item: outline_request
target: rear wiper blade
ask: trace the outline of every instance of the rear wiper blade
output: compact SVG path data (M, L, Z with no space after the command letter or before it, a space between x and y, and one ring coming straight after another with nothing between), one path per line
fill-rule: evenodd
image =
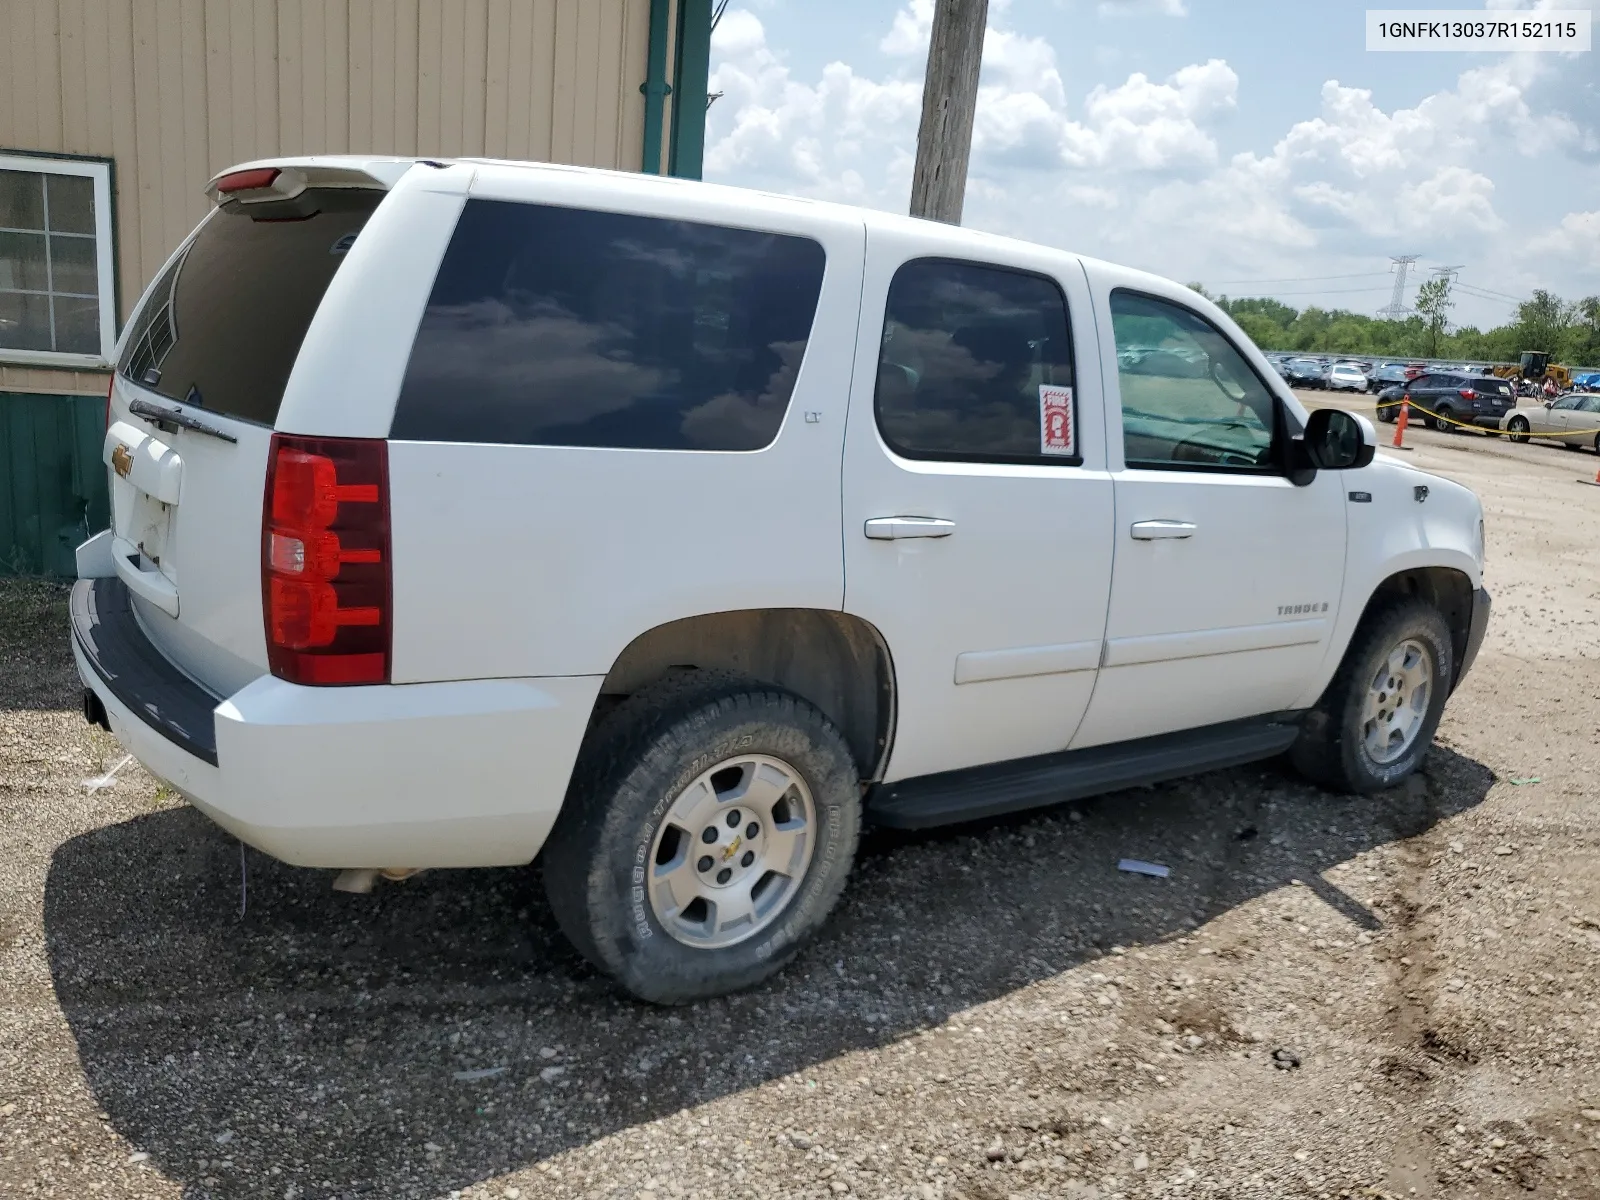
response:
M129 402L129 410L134 414L156 422L165 422L235 444L237 443L237 438L223 430L179 410L169 409L138 399Z

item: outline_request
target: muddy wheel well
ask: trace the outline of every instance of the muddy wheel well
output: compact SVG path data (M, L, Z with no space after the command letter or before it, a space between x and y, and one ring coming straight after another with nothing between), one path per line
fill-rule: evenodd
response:
M895 709L893 669L887 647L877 630L863 620L843 613L808 609L763 609L707 614L663 624L640 635L622 652L604 681L596 708L596 716L675 669L710 669L731 671L791 690L817 706L843 733L865 781L880 778L892 736Z
M1451 631L1454 659L1458 671L1466 652L1472 613L1473 588L1469 578L1459 571L1441 566L1403 571L1387 578L1374 592L1367 604L1362 619L1391 598L1414 597L1428 602L1443 615Z

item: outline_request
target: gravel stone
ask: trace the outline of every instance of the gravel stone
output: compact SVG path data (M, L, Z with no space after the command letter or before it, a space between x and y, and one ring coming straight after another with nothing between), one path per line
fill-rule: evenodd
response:
M841 1194L876 1200L1280 1200L1490 1200L1600 1197L1600 827L1592 781L1600 776L1600 656L1591 629L1600 583L1600 510L1578 499L1571 452L1411 430L1412 461L1471 483L1485 499L1494 617L1474 670L1453 697L1423 774L1384 797L1329 797L1268 762L967 827L910 836L870 833L835 921L782 975L744 995L665 1012L623 1000L561 942L542 897L538 868L432 872L358 897L331 892L331 872L293 869L246 850L248 905L240 916L240 845L132 764L109 790L84 789L125 753L81 718L60 586L0 580L0 1196L160 1200L391 1198L395 1200L817 1200ZM1175 865L1160 889L1114 869L1128 855ZM1303 1062L1300 1070L1266 1069L1276 1046ZM466 1086L453 1074L508 1065Z

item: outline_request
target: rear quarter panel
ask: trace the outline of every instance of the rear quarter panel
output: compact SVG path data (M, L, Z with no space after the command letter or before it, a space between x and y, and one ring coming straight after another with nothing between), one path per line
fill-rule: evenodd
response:
M822 243L827 259L817 312L788 410L775 442L754 452L675 451L390 441L395 604L392 678L397 682L475 678L604 674L634 637L665 622L703 613L772 607L841 608L844 587L841 533L842 448L859 306L865 231L859 218L747 192L715 197L703 190L552 169L536 175L483 164L472 187L474 197L610 209L808 236Z

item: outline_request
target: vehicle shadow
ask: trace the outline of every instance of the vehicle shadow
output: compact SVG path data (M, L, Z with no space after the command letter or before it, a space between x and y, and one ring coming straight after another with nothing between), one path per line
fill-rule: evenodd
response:
M48 874L44 918L53 983L94 1095L115 1128L192 1196L437 1195L519 1169L616 1131L807 1068L851 1050L881 1046L971 1006L1080 965L1110 948L1173 938L1213 916L1299 878L1361 927L1384 920L1321 877L1326 869L1482 802L1494 777L1483 765L1436 748L1421 779L1382 798L1330 798L1270 764L1114 794L1082 805L930 834L870 836L841 909L817 943L774 981L743 995L673 1011L623 1000L563 944L543 899L536 869L434 873L357 898L330 892L330 873L289 868L248 852L189 808L166 810L80 836L58 848ZM1124 855L1170 864L1166 881L1117 872ZM241 857L249 869L241 915Z

